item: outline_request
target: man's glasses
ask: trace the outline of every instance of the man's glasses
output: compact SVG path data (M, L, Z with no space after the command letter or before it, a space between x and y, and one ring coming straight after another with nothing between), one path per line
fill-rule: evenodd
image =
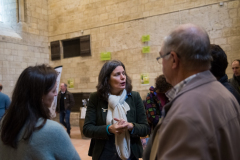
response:
M156 58L156 60L157 60L159 64L161 64L160 59L163 58L171 53L172 52L169 52Z

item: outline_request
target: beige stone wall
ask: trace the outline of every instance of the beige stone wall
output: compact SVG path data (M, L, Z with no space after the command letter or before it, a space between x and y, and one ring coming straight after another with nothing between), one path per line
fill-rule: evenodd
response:
M240 27L240 7L239 0L235 1L225 1L223 6L220 6L217 0L127 0L106 1L104 0L63 0L58 3L54 0L49 0L49 41L60 40L85 35L91 35L91 41L92 57L80 57L64 59L57 61L49 61L52 66L63 65L62 81L66 82L67 79L74 78L75 82L75 87L71 92L91 92L96 90L97 78L100 70L104 62L100 61L100 52L108 51L112 53L112 59L116 59L120 60L125 64L127 73L130 75L133 83L133 90L139 91L142 97L146 95L150 86L154 84L154 80L156 76L162 73L161 65L157 63L156 59L161 46L162 40L172 29L180 24L187 23L194 23L203 26L209 34L211 39L211 43L215 43L221 45L228 55L229 62L236 58L240 57L239 51ZM151 48L151 52L147 54L142 54L141 50L144 45L141 41L141 36L147 34L151 36L150 41L148 44ZM150 73L150 85L144 86L140 84L140 74L144 72ZM227 70L227 74L231 77L232 73L230 66ZM80 31L84 30L83 35Z
M144 18L161 14L163 14L189 9L216 3L221 1L219 0L63 0L59 2L58 0L49 0L49 9L50 13L49 18L49 27L50 35L55 35L77 31L80 29L84 29L94 28L107 25L115 24L132 20Z
M161 73L161 66L155 60L160 49L163 37L172 29L176 26L183 23L193 23L201 25L206 29L210 36L211 42L221 45L228 55L229 62L236 58L239 58L240 24L239 16L240 12L239 0L232 1L224 1L224 6L219 6L219 0L113 0L63 0L59 1L55 0L25 0L25 22L18 23L18 4L16 0L2 0L4 7L4 24L11 28L23 38L18 39L0 35L0 81L4 86L4 92L10 96L16 81L23 69L30 65L32 65L49 62L49 50L48 43L55 40L59 40L77 37L83 35L91 35L91 41L92 57L81 57L64 59L50 63L52 66L63 65L62 81L66 81L73 77L75 81L75 87L71 92L91 92L96 90L97 80L98 74L104 62L100 61L100 52L109 51L112 53L112 59L119 59L126 65L127 71L133 82L133 89L140 92L143 98L145 96L149 87L154 84L154 78ZM141 49L144 45L141 41L141 36L147 34L151 35L151 39L148 44L151 48L150 54L142 54ZM139 78L142 72L148 72L150 76L150 85L145 86L141 85ZM227 74L231 77L232 73L230 66L227 70ZM84 31L82 35L81 30Z
M11 97L12 92L17 79L24 68L28 66L43 63L49 63L48 37L48 13L47 0L25 0L25 22L18 23L18 5L17 0L2 0L4 6L3 17L3 24L9 27L16 33L22 37L22 39L10 37L11 34L3 36L4 35L0 35L0 81L3 85L3 93L7 94ZM2 29L0 24L0 30Z

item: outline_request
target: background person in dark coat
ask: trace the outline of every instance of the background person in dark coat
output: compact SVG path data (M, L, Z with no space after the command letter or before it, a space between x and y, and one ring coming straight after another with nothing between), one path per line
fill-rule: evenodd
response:
M225 72L226 69L228 65L227 56L223 50L219 45L211 44L211 51L210 51L213 58L213 61L211 63L211 68L210 70L212 73L222 85L223 85L234 95L240 105L240 95L235 89L228 81L228 77Z
M233 78L229 79L229 81L231 84L238 92L240 95L240 59L237 59L232 62Z
M59 93L58 92L57 103L57 109L56 109L60 114L60 123L64 125L67 129L67 133L69 134L70 137L70 132L71 128L70 123L70 118L71 108L74 106L75 102L72 93L70 93L67 89L67 84L63 83L61 83L60 88L61 89Z
M97 92L91 94L88 105L85 119L85 123L83 127L83 132L86 137L92 137L88 155L92 157L93 160L121 160L118 153L117 149L117 142L115 140L116 136L126 135L130 135L130 157L129 156L128 160L135 160L142 157L143 148L139 137L145 137L148 133L148 125L143 104L142 100L138 92L132 91L131 79L128 76L126 72L125 67L122 62L114 60L105 63L100 72L98 80ZM107 125L108 120L109 106L111 106L111 96L117 97L120 96L124 101L124 105L128 105L130 110L122 114L126 115L127 121L122 120L120 124L114 115L110 118L113 123ZM117 106L115 107L119 109L117 112L123 107ZM123 94L126 95L122 97ZM129 146L125 146L128 148Z

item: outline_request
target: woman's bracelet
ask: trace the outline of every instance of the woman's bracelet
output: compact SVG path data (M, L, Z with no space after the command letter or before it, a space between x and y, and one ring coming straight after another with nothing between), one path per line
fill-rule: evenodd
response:
M109 124L108 126L107 124L106 130L108 135L112 135L112 133L110 133L108 129L111 124Z

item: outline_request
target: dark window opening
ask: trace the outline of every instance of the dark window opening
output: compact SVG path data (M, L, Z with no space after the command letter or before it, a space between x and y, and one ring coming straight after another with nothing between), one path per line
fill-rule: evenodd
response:
M67 58L81 56L91 56L91 52L90 39L90 35L86 35L88 36L83 36L76 38L68 40L64 40L62 41L63 49L63 58Z
M78 38L76 39L66 40L62 41L63 47L63 52L64 58L67 58L80 56L80 39Z
M51 59L52 61L56 60L60 60L61 59L60 52L60 41L53 41L55 42L51 42Z
M91 49L90 44L90 36L88 35L89 36L84 36L80 37L80 56L91 56L91 51L90 47Z

